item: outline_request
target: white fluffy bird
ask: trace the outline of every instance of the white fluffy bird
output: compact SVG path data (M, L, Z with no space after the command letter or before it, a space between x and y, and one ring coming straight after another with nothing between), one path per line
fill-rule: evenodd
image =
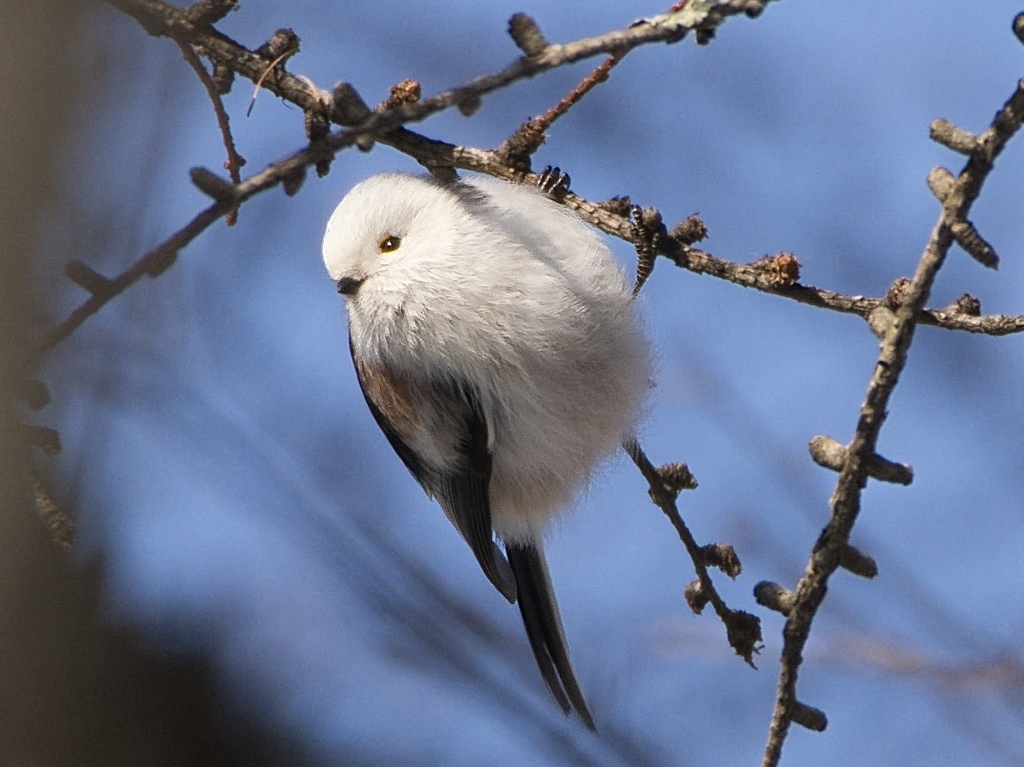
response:
M509 602L517 602L536 661L547 686L565 713L574 710L591 730L594 721L574 674L543 551L544 530L552 517L569 505L596 465L630 435L650 381L649 348L638 324L629 285L603 241L576 217L535 188L482 178L452 183L398 173L373 176L354 187L335 210L327 226L322 250L328 271L347 301L350 349L359 382L373 416L399 457L467 542L487 578Z

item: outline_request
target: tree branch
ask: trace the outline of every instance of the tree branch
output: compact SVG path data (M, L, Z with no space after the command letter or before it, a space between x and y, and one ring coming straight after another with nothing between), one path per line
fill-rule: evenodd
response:
M623 447L647 481L652 502L659 507L671 522L692 561L698 578L685 589L685 597L693 613L700 614L709 602L726 628L728 641L737 654L753 667L753 655L759 651L762 638L759 618L749 613L729 608L716 590L708 572L708 567L717 567L734 579L739 574L742 567L732 547L727 544L714 544L699 546L678 511L675 500L681 490L695 488L698 484L685 464L671 464L657 468L652 464L636 440L632 439L623 443Z
M458 146L431 139L402 127L404 123L421 120L438 111L478 99L483 94L541 72L605 52L620 56L636 46L651 42L675 42L691 29L713 29L727 17L741 12L755 16L769 0L727 0L719 4L705 0L638 23L634 27L564 45L548 46L536 56L523 58L501 72L486 76L417 103L403 103L387 111L371 113L360 125L340 131L266 168L234 189L232 206L237 206L257 193L288 180L292 192L304 176L305 168L331 159L336 153L368 139L382 141L429 167L446 166L484 173L513 181L532 181L536 178L512 166L497 151ZM106 0L135 19L149 32L195 46L219 66L226 66L295 105L336 122L331 97L305 80L279 68L268 74L267 60L204 23L205 16L177 8L158 0ZM684 246L671 237L662 239L660 252L685 269L831 310L855 314L867 318L884 300L865 298L797 284L779 287L762 269L725 260L704 251ZM106 303L145 275L162 272L151 267L162 260L170 260L219 216L233 210L221 199L93 294L38 345L28 361L31 368ZM921 310L920 323L968 332L1001 335L1024 331L1024 316L972 316L951 310ZM633 241L630 218L570 193L561 200L592 225L622 240Z
M206 90L215 112L227 156L224 165L230 176L232 183L237 184L241 183L240 171L247 161L237 151L231 131L229 117L221 99L217 84L203 66L197 55L190 45L177 39L178 45L184 59L194 71ZM226 222L228 226L233 226L237 221L238 209L236 205L227 215Z
M360 124L328 136L272 165L239 185L217 185L217 194L196 178L210 180L214 173L192 174L199 187L216 198L216 202L112 280L96 275L90 297L46 336L30 355L27 368L37 365L45 355L109 301L146 275L156 276L173 263L179 251L215 221L257 193L281 183L289 193L296 193L308 166L323 164L338 152L367 140L380 140L424 163L477 170L501 177L523 180L513 167L497 160L497 152L460 147L428 139L401 127L454 106L477 101L482 95L551 69L603 53L621 56L638 46L655 42L676 42L693 30L702 30L705 40L726 17L742 13L755 17L769 0L694 0L685 7L635 23L629 28L563 45L545 45L536 55L523 57L505 69L420 101L400 103L389 109L370 113ZM149 34L171 37L180 46L193 46L218 66L227 67L317 117L337 122L332 96L312 85L309 81L271 65L280 55L268 59L215 30L209 23L236 6L230 2L219 5L211 17L207 1L184 10L158 0L107 0L110 4L136 19ZM82 271L77 263L68 269Z
M374 115L364 130L377 131L421 120L435 113L553 69L604 53L620 55L642 45L659 42L677 42L696 29L706 38L728 17L742 13L757 16L770 0L692 0L681 9L638 21L628 28L564 44L547 45L536 54L522 57L501 71L476 78L465 84L413 104L404 104L401 108ZM267 60L205 24L192 22L187 11L169 5L161 0L106 0L135 19L151 34L166 36L201 48L208 58L230 65L233 70L255 82L262 80L263 87L306 110L321 110L329 103L328 97L305 80L279 69L266 78Z
M797 678L810 628L824 598L830 577L844 562L844 553L860 510L861 492L869 476L871 466L877 462L876 447L889 402L907 358L917 325L937 274L955 240L954 229L967 220L967 215L993 165L994 160L1019 128L1024 114L1024 84L1022 80L985 133L972 142L972 154L960 174L941 195L942 210L916 270L883 334L880 353L870 380L853 439L845 450L837 484L831 500L832 517L815 544L804 574L791 596L788 607L777 696L762 765L768 767L778 766L784 742L792 722L807 724L806 712L815 710L798 700L796 689ZM825 720L822 716L814 719L823 729Z

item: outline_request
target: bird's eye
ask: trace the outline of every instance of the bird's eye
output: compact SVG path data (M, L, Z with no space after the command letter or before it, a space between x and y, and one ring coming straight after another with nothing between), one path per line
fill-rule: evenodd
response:
M378 245L379 251L383 253L392 252L398 249L401 244L401 237L390 235L386 235L379 241Z

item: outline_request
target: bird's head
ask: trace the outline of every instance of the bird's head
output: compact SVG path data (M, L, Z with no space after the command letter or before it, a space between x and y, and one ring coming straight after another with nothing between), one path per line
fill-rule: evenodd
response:
M367 281L402 281L402 276L429 264L429 259L453 250L453 238L457 237L460 204L457 192L429 178L402 174L384 174L369 178L355 186L340 203L329 220L323 243L324 262L340 293L353 297Z

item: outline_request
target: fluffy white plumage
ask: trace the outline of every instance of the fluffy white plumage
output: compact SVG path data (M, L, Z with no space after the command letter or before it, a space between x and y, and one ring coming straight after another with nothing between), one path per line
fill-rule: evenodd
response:
M629 284L602 240L571 213L534 188L483 178L448 184L425 177L386 173L361 182L343 199L328 223L322 250L327 270L347 299L351 352L367 402L396 452L469 543L488 578L511 601L518 599L541 673L565 711L575 708L589 727L594 724L576 684L542 553L542 536L551 517L568 506L595 466L631 434L650 381L649 349L637 322ZM511 567L493 541L493 533L504 543Z

